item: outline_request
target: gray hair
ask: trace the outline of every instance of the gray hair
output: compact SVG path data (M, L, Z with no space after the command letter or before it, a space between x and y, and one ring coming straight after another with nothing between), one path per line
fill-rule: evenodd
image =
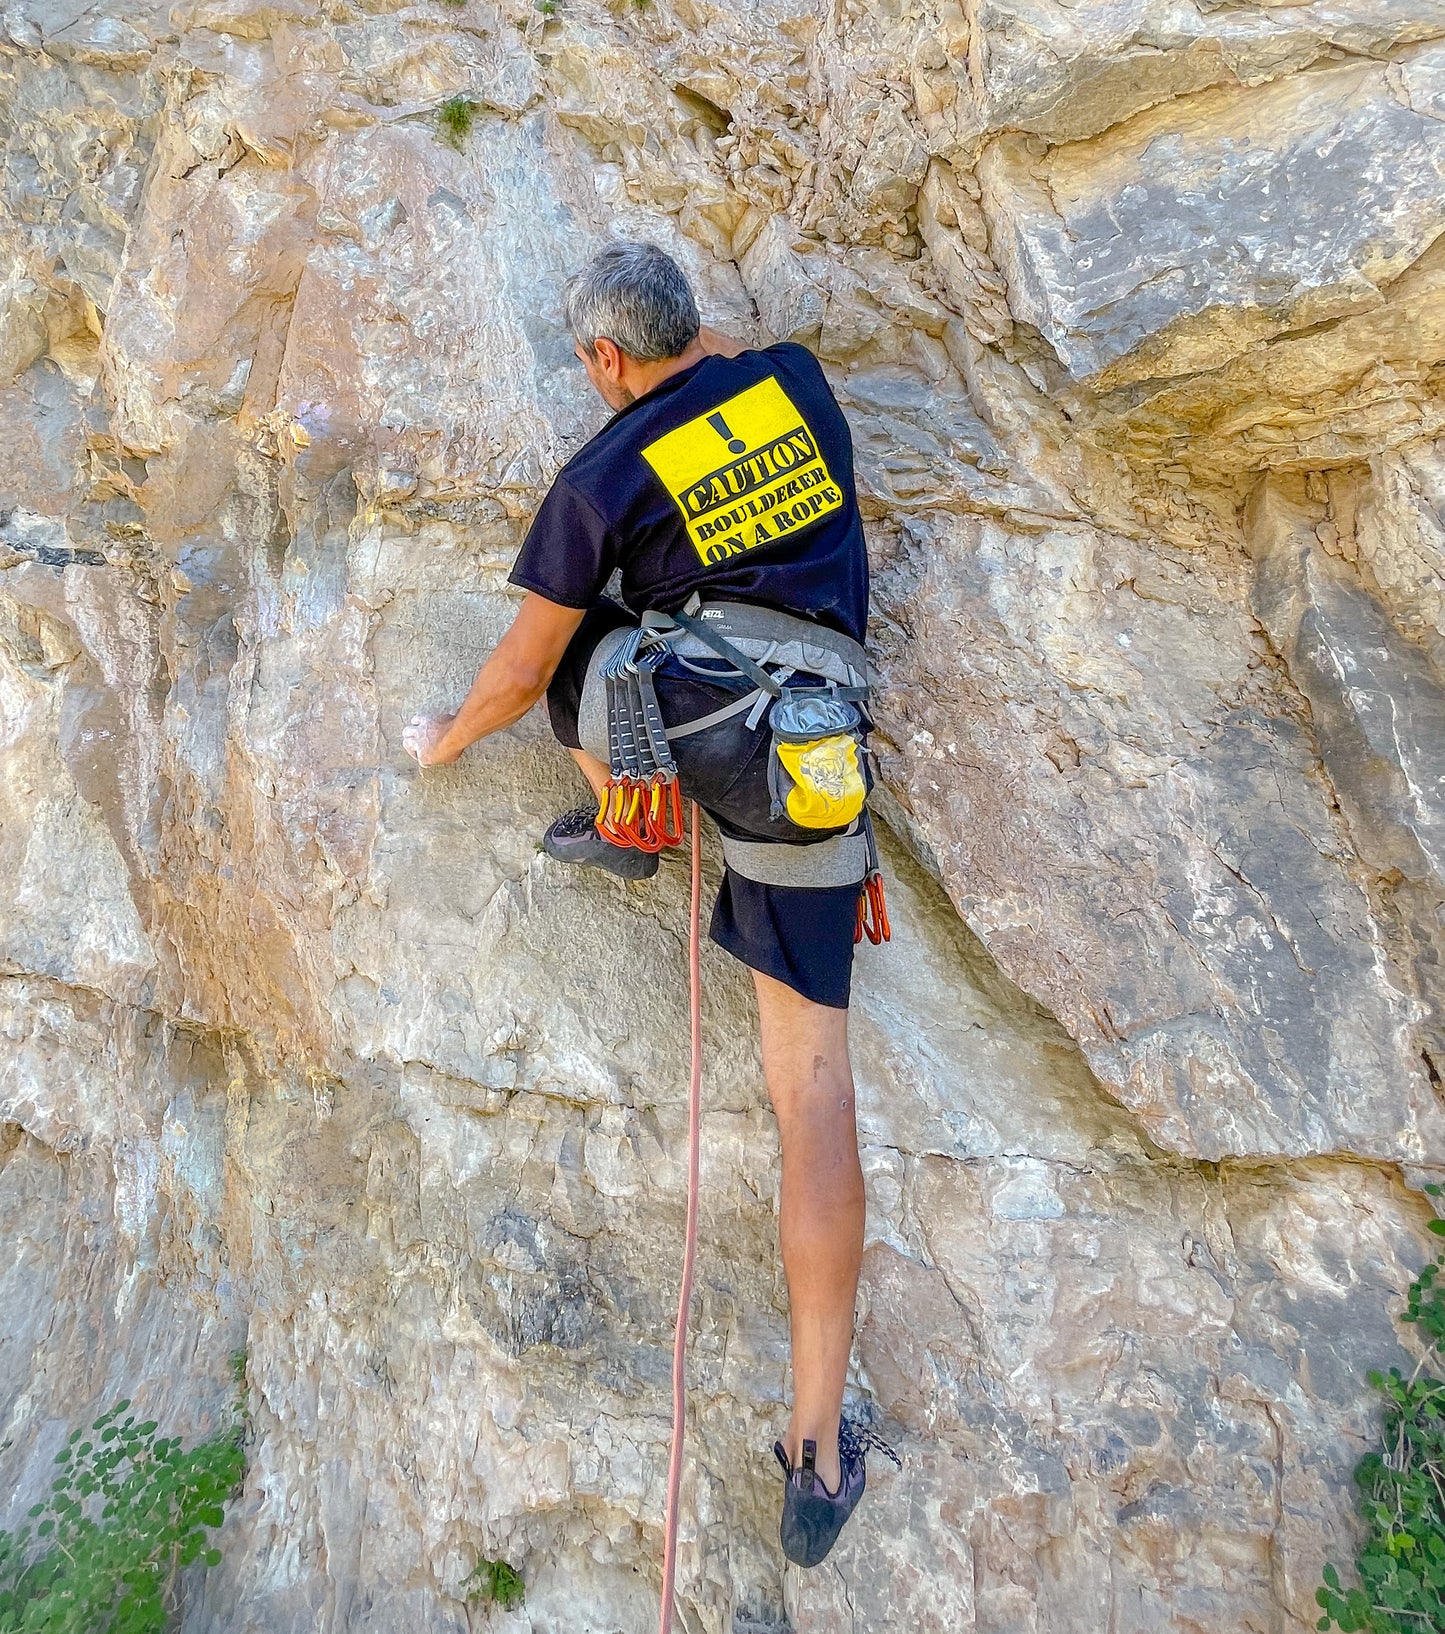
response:
M699 332L700 317L694 296L685 274L663 250L650 242L620 241L606 248L568 281L564 289L564 315L575 340L591 355L599 338L610 338L625 354L642 363L674 357L687 349Z

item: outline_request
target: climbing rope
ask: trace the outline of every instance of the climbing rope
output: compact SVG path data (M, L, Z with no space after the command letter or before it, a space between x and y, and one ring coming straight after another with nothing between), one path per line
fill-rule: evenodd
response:
M667 1492L660 1634L672 1634L678 1515L685 1427L686 1344L695 1266L700 1168L701 1004L700 947L700 882L701 870L699 808L696 802L690 802L691 850L691 887L689 947L689 981L691 1060L689 1100L687 1211L681 1287L674 1335L672 1440Z

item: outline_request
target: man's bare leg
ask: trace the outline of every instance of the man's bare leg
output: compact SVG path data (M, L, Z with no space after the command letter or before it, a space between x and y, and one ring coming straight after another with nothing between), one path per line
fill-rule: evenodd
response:
M853 1083L847 1045L847 1010L818 1005L777 980L755 971L765 1077L779 1126L782 1158L780 1241L791 1311L793 1411L784 1446L791 1462L798 1463L805 1438L817 1443L817 1471L831 1492L840 1481L838 1434L861 1264L865 1214L864 1186L857 1146Z
M584 775L591 786L596 797L600 801L604 787L610 775L610 770L604 763L583 749L569 749L569 753Z
M865 1204L855 1125L854 1090L847 1044L847 1011L814 1003L782 983L754 970L765 1076L779 1127L782 1153L781 1248L790 1298L794 1408L784 1445L791 1462L798 1463L805 1438L817 1443L817 1470L830 1491L839 1485L838 1431L861 1265ZM569 751L600 800L610 769L584 750Z

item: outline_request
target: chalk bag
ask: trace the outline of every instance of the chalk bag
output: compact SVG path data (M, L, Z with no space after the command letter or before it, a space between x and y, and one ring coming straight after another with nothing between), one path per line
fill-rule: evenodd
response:
M774 821L784 816L800 828L827 830L845 827L859 816L869 795L860 746L862 719L857 707L831 690L785 689L768 714L771 740L769 783Z

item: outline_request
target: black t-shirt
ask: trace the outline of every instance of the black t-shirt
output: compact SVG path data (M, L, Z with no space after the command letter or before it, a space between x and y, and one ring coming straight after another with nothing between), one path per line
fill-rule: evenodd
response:
M709 357L671 377L613 417L562 469L537 512L509 578L511 582L566 607L587 608L596 603L615 568L620 568L622 597L632 611L676 611L696 589L706 598L744 600L812 617L862 641L867 618L868 568L856 497L850 431L818 363L804 347L786 343L732 358Z

